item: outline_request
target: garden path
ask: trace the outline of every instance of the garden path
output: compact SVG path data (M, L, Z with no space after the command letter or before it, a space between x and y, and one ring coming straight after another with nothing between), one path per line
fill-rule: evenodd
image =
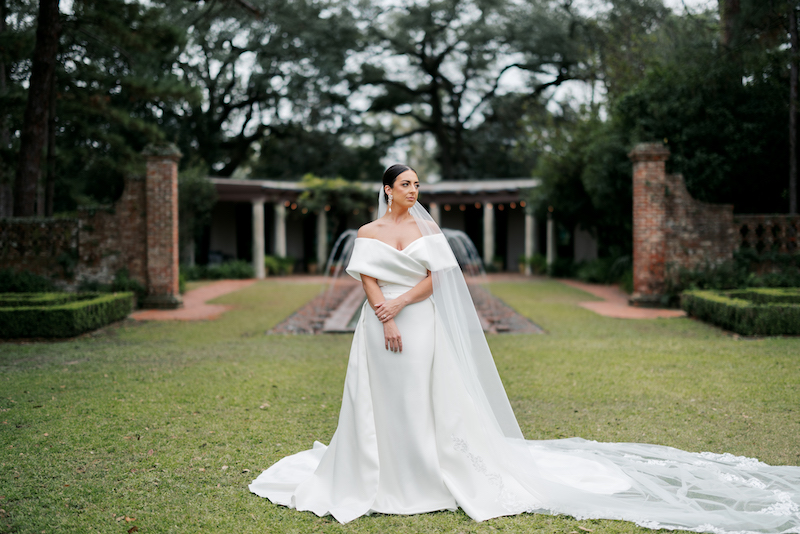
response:
M206 320L212 320L217 318L223 313L233 307L217 304L210 304L206 302L221 296L244 288L253 284L258 280L252 279L245 280L223 280L211 283L186 292L183 296L183 307L172 310L149 309L136 311L129 316L133 319L145 321L152 320L181 320L185 321Z
M560 278L560 282L589 293L605 300L597 301L578 302L578 305L603 316L626 319L648 319L682 317L686 316L684 310L651 308L646 308L628 305L628 296L619 287L599 284L592 284Z

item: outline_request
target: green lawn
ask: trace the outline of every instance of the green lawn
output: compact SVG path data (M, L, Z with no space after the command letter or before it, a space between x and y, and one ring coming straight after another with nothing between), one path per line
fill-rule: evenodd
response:
M651 533L628 523L529 515L475 523L460 511L406 517L366 516L344 526L332 520L279 507L249 493L246 486L258 473L283 456L310 447L315 438L327 443L335 429L349 346L349 336L267 336L265 332L321 290L317 285L284 285L272 279L214 301L237 306L217 321L194 323L124 323L72 341L0 345L0 532L126 532L136 525L138 532L295 533L476 532ZM498 366L525 435L533 439L576 436L603 441L638 441L757 457L770 463L800 465L800 338L739 339L690 319L630 321L599 317L574 305L590 295L549 280L520 284L493 284L492 291L548 331L547 335L500 335L489 338Z

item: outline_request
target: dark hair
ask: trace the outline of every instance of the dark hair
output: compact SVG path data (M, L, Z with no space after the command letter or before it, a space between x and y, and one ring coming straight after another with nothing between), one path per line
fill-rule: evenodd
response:
M384 172L383 179L383 186L388 186L392 187L398 176L403 173L410 170L416 174L416 171L412 168L406 165L400 164L396 164L391 166ZM384 191L384 198L388 203L388 196Z

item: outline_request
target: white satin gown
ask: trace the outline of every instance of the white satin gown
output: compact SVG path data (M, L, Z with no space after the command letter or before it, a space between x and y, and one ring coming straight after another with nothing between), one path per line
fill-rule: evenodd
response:
M441 319L431 298L404 308L395 319L403 340L403 352L397 353L386 350L382 325L366 302L353 337L338 425L329 447L315 441L313 448L281 459L252 482L248 489L272 502L323 516L329 514L344 524L369 513L412 514L461 508L477 521L526 512L561 513L580 518L624 519L649 528L683 529L704 532L800 533L800 467L772 467L752 459L724 454L690 453L663 446L623 443L600 443L578 439L539 441L506 438L475 404L455 369L453 348L441 331ZM422 237L401 251L375 239L357 238L347 272L358 280L362 274L376 278L386 299L400 296L425 278L428 271L452 267L452 255L436 253L449 245L442 234Z

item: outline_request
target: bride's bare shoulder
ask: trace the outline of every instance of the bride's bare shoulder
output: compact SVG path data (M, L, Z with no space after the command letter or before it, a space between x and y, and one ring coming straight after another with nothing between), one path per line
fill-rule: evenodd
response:
M377 220L366 224L360 227L357 233L357 237L368 238L375 238L381 223Z

